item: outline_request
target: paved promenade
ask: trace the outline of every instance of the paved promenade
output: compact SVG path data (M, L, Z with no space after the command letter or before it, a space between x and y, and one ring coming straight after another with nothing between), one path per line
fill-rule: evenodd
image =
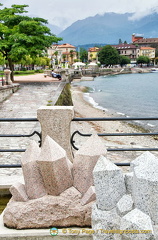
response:
M15 81L20 83L20 89L16 92L10 97L6 100L0 104L0 118L37 118L37 109L41 106L46 106L56 93L58 88L61 83L50 77L45 78L43 74L36 74L38 75L22 76L15 77ZM40 126L38 122L14 122L10 123L6 122L0 122L0 134L29 134L36 130L40 132ZM21 169L14 168L10 169L4 169L0 168L0 189L4 184L5 186L9 185L19 178L21 181L22 173ZM29 142L29 138L5 138L0 138L0 148L7 149L25 149ZM0 164L20 164L21 155L24 153L9 153L11 152L6 153L0 152ZM36 136L30 138L35 140L38 143L39 138Z

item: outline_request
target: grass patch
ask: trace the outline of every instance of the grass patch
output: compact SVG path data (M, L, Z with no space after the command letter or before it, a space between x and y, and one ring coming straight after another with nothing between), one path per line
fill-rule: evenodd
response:
M5 208L11 197L11 195L7 195L5 196L0 196L0 215L2 213Z
M72 98L70 88L70 84L68 84L70 83L66 84L63 90L56 103L55 106L73 106Z
M30 70L26 71L14 71L14 75L17 76L18 75L19 76L26 75L30 75L38 73L42 73L45 71L41 70Z

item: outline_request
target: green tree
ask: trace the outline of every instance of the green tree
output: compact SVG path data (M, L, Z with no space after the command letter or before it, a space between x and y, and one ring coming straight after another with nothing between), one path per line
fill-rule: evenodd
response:
M120 56L117 50L111 46L109 45L104 46L99 52L98 55L98 60L99 60L101 64L105 64L106 66L110 65L114 65L119 63L120 57Z
M137 62L139 65L140 63L142 68L142 63L143 64L149 64L150 62L150 58L146 56L139 56L138 60L137 58Z
M64 62L66 62L66 54L63 54L62 57Z
M120 38L119 40L119 44L122 44L122 40Z
M45 55L47 48L51 46L53 42L57 42L61 40L61 38L58 38L50 32L50 29L44 24L47 24L47 20L40 18L33 18L23 15L28 12L24 9L29 5L12 5L11 8L6 8L0 9L0 51L3 55L7 61L11 71L11 79L13 80L14 63L19 63L19 61L23 59L25 55L30 55L30 57L41 56Z
M75 50L70 50L70 52L71 64L73 64L74 51Z
M120 62L121 68L124 64L125 65L130 63L130 58L126 56L120 55Z
M86 49L82 48L80 48L80 58L82 62L87 62L88 60L88 53Z

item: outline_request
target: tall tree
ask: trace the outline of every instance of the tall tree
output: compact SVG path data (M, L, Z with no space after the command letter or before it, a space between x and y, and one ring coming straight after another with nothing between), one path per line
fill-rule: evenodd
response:
M71 66L73 63L74 51L75 50L70 50L70 54L71 62Z
M118 51L116 49L109 45L107 45L103 47L99 52L98 56L98 60L99 60L101 64L105 64L106 66L110 65L114 65L119 63L120 57Z
M24 9L29 5L12 5L11 8L6 8L0 9L0 51L8 62L9 67L11 71L11 79L13 80L14 63L19 62L26 55L30 55L31 57L42 56L46 53L47 48L51 46L53 42L57 42L61 40L61 38L57 38L54 34L51 33L49 28L44 24L47 24L47 20L40 18L33 18L23 15L28 12Z
M150 62L150 58L146 56L139 56L137 60L137 62L139 65L140 63L142 68L142 63L143 64L149 64Z
M126 56L120 55L120 63L121 67L125 65L130 63L130 58Z
M122 44L122 40L120 38L119 40L119 44Z
M82 62L87 62L88 60L88 51L84 48L80 48L80 58Z

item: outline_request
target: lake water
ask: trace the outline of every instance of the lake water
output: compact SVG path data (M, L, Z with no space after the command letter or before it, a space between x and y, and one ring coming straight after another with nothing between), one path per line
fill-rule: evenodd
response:
M90 87L90 91L84 95L86 100L90 102L94 106L108 111L116 116L120 116L139 117L158 117L158 73L154 73L132 74L112 75L97 77L92 81L83 81L76 84L79 85ZM150 129L150 128L158 130L158 121L153 121L145 122L147 121L138 122L138 123Z

